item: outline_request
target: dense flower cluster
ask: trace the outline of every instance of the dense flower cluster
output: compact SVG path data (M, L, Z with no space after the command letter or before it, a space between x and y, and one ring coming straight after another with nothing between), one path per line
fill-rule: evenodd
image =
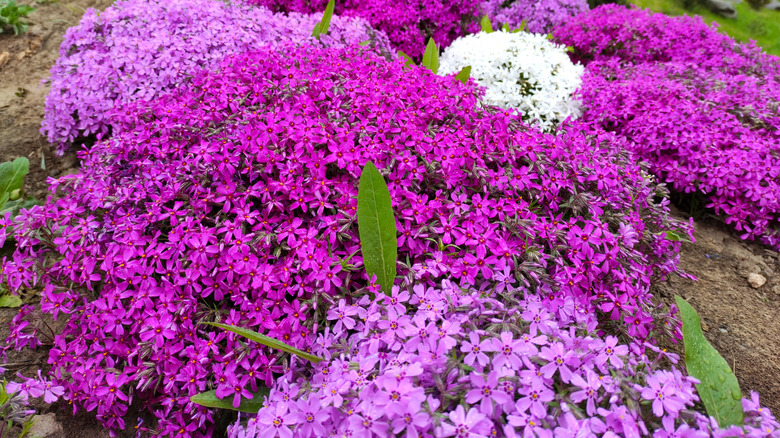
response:
M233 438L354 436L391 437L570 437L621 436L688 437L771 436L780 432L780 425L769 411L760 408L755 392L751 400L742 400L747 412L746 431L737 426L722 430L707 417L693 410L695 380L674 368L662 369L658 366L665 357L676 364L677 356L651 347L644 355L639 344L621 345L616 337L591 336L598 323L594 314L585 312L568 296L564 301L568 311L561 314L544 297L502 281L484 283L478 288L464 289L440 276L435 283L429 274L426 281L394 289L392 293L373 302L366 296L349 305L342 298L327 315L329 322L313 347L313 352L328 359L313 367L297 361L275 384L265 405L245 426L235 425L228 435ZM412 271L420 277L420 267Z
M780 249L780 99L780 58L764 54L754 46L739 44L703 24L700 19L667 16L616 6L599 7L556 31L559 41L575 47L578 59L589 60L580 94L585 110L583 117L624 138L630 151L638 157L651 163L651 170L681 193L697 192L709 197L708 207L725 214L725 221L733 224L745 239L756 239Z
M421 68L391 64L364 48L284 48L228 57L216 71L197 74L190 85L152 102L137 101L126 111L114 136L81 153L83 173L52 181L61 196L47 205L21 213L15 229L18 250L2 269L12 290L37 283L42 287L42 312L71 316L50 352L51 370L75 409L94 410L108 428L121 428L130 397L144 399L158 418L157 433L191 437L207 432L213 413L190 402L188 397L207 388L248 397L258 386L269 385L287 361L274 351L245 344L199 322L218 320L258 331L302 349L310 349L318 331L323 294L360 295L378 290L363 271L356 225L356 185L363 165L370 160L387 176L398 223L401 274L415 270L420 277L443 274L464 287L475 287L485 280L510 279L538 291L557 318L581 311L600 316L599 330L646 340L659 314L649 295L650 279L675 271L680 243L664 239L664 229L690 234L692 229L669 218L667 206L653 202L658 188L640 166L613 151L623 148L615 137L578 123L564 126L556 137L525 126L518 116L479 105L479 90ZM27 318L16 319L9 341L17 346L36 345L35 324Z
M466 66L471 66L471 75L479 85L486 86L485 103L506 108L515 108L521 112L524 120L545 130L552 130L567 118L579 116L579 104L571 97L581 83L581 77L584 69L581 65L572 63L568 57L563 46L550 42L544 35L522 32L497 31L492 33L482 32L457 39L441 56L439 70L442 75L456 73Z
M707 26L700 16L680 16L672 17L637 8L610 4L598 7L585 14L580 15L556 28L553 33L556 39L564 44L575 47L574 57L584 61L617 58L625 62L637 63L652 62L693 62L711 69L728 69L733 61L746 56L760 57L761 51L754 45L739 44L727 35L717 32L717 23ZM746 68L744 64L738 63L733 69Z
M361 18L333 17L329 33L316 40L311 36L312 30L323 15L275 14L266 9L229 5L217 0L121 0L101 12L91 9L84 14L78 26L69 29L65 35L57 62L51 70L51 90L47 98L42 131L61 154L76 140L94 135L104 135L112 129L111 113L136 100L150 100L186 82L199 69L217 65L225 56L290 41L305 44L319 43L326 47L351 45L369 41L378 52L389 55L393 50L384 34L375 31Z
M419 57L423 54L428 38L434 38L439 46L446 47L456 38L478 30L479 3L472 0L341 0L336 2L336 12L341 15L360 17L369 22L373 27L386 33L395 47L413 57ZM274 11L285 12L316 13L325 10L328 0L246 0L248 3L265 6Z
M522 22L525 21L527 30L534 33L550 33L555 28L566 23L573 17L589 10L587 0L483 0L480 6L483 13L488 15L495 28L506 24L512 29L520 28Z

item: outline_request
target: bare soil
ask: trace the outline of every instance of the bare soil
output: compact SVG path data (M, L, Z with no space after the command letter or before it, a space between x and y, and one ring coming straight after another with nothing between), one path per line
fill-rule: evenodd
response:
M696 243L684 245L681 261L682 269L699 278L696 282L676 277L655 286L655 291L661 299L671 303L675 294L679 294L691 303L701 316L706 336L733 367L745 397L753 390L761 395L762 402L776 414L780 412L780 270L780 254L759 244L742 242L735 234L716 219L709 218L696 223ZM66 29L76 24L87 7L102 9L111 4L111 0L74 0L68 3L60 2L36 4L29 33L18 37L0 33L0 162L23 156L30 158L31 168L25 182L25 193L44 201L48 194L46 179L75 171L78 165L74 154L56 158L46 140L39 132L48 86L41 84L58 56L59 47ZM41 414L54 412L62 427L61 437L99 437L108 436L89 412L72 417L70 407L56 405L38 407ZM47 369L45 352L41 351L9 352L8 362L16 365L9 367L9 374L18 371L32 376L39 369ZM15 313L13 309L0 309L0 338L4 339L8 332L8 323ZM762 287L754 288L746 281L750 273L760 274L768 280ZM127 432L121 436L132 436L134 415L130 415Z

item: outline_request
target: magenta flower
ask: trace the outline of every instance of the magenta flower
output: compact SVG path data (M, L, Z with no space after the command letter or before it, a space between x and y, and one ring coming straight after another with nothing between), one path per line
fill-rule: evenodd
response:
M277 437L281 438L293 438L293 433L289 426L297 424L295 416L288 414L289 403L276 403L272 408L263 408L258 414L257 422L261 425L257 428L264 437L273 438Z
M459 438L481 438L486 437L490 430L490 422L487 417L479 412L474 408L470 409L467 414L462 405L458 405L456 409L448 414L448 418L451 423L441 422L441 436L447 437L452 436Z
M511 402L513 400L510 395L498 388L498 371L492 371L487 376L487 380L479 373L474 372L469 377L471 384L473 388L466 395L465 399L467 403L474 404L480 401L480 411L486 415L492 415L493 409L493 402L500 405Z
M469 341L464 341L460 349L461 352L467 353L464 362L468 365L473 366L476 361L480 366L484 366L488 364L489 360L488 356L484 352L487 348L489 352L491 341L489 340L484 340L480 341L480 337L477 333L473 331L469 333Z
M658 417L662 417L665 412L674 417L684 406L676 396L676 392L674 387L674 383L670 381L664 381L657 375L652 375L647 377L646 382L648 386L641 389L641 395L644 399L653 401L652 406L654 414Z
M572 375L571 383L583 389L573 392L570 397L575 403L579 403L587 399L586 412L590 415L595 415L596 411L596 404L598 397L598 391L601 386L601 382L598 375L589 370L586 370L586 380L582 378L579 374Z

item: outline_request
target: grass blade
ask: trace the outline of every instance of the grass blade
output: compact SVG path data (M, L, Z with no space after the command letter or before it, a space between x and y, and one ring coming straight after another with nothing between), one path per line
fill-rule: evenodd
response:
M238 334L256 342L271 348L295 355L312 362L317 363L323 360L323 359L297 349L289 345L277 340L248 329L230 325L218 323L207 322L206 324L222 328L223 329Z
M214 390L209 391L194 395L189 398L192 402L202 406L210 408L225 409L249 413L256 414L263 406L263 399L271 392L266 388L264 388L253 394L253 399L242 399L237 409L232 404L232 397L226 397L222 399L217 398Z

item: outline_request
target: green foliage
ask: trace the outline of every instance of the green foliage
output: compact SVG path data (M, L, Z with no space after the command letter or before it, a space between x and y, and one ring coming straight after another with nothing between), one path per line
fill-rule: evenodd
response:
M369 162L364 167L359 181L357 213L361 249L365 268L369 276L375 274L382 290L389 295L396 275L397 249L397 229L388 188L383 177L373 163Z
M330 0L323 14L323 18L315 26L312 34L315 38L319 39L320 35L327 34L332 17L334 12L335 6L335 0Z
M3 33L8 28L12 29L15 36L27 32L29 23L23 20L27 17L27 15L36 9L26 5L19 5L13 0L0 0L0 33Z
M426 47L423 57L421 65L431 70L435 74L437 74L439 66L439 55L438 48L433 38L430 38Z
M667 240L676 242L679 241L690 243L692 243L690 239L683 233L676 230L666 230L668 231L661 232L660 235L663 235Z
M243 336L260 344L277 350L296 355L311 362L317 363L323 360L323 359L297 349L289 345L275 339L245 328L218 323L205 323Z
M0 297L0 308L19 308L23 303L22 299L18 295L14 295L9 293L0 287L0 290L3 294Z
M253 398L251 399L242 398L238 408L233 407L232 402L232 398L228 397L221 399L216 396L215 390L205 392L191 396L190 399L193 403L209 408L226 409L255 414L263 407L263 400L271 391L266 388L262 388L257 392L252 394Z
M456 76L455 78L461 82L465 84L468 80L470 76L471 68L471 66L466 66L461 69L461 70Z
M0 217L4 217L9 211L11 218L15 217L21 208L29 208L40 203L37 200L25 197L22 188L24 176L29 172L29 162L27 158L21 157L13 161L0 163ZM6 307L1 302L0 307ZM8 235L12 234L9 231Z
M0 209L3 209L8 200L18 200L21 196L21 190L24 176L29 172L29 162L27 158L21 157L11 162L7 162L0 164Z
M407 54L399 50L398 53L400 58L404 59L404 65L405 67L409 67L411 65L415 65L414 60Z
M24 411L29 408L25 405L20 405L18 399L14 400L14 393L8 393L6 389L7 381L3 380L0 383L0 438L4 438L7 436L12 436L11 431L15 424L15 421L23 421L22 425L22 429L16 437L21 438L28 437L30 429L35 422L33 416L29 416L25 421L24 418L26 413Z
M702 331L698 314L682 297L675 297L682 318L686 368L689 374L699 380L700 384L696 385L697 391L709 415L715 418L722 429L732 425L742 425L744 417L741 401L741 393L738 382L725 360L707 340Z
M490 18L486 15L484 16L483 16L480 23L481 27L481 30L485 32L490 33L494 32Z

